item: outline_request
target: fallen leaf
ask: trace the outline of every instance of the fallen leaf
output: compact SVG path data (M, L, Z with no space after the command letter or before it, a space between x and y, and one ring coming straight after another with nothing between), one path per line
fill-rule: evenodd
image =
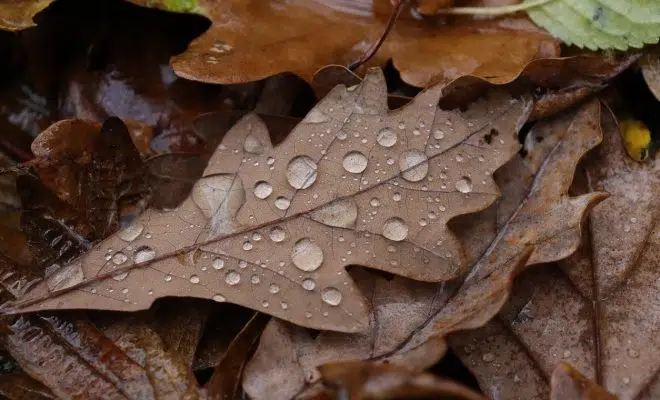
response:
M23 372L12 372L14 373L0 375L0 393L6 398L10 400L33 400L56 399L55 395L46 387Z
M329 64L347 65L359 58L383 32L391 7L388 2L379 0L307 2L301 1L283 3L276 1L200 0L198 6L213 23L209 30L192 42L184 53L173 58L171 62L176 74L184 78L210 83L238 83L257 80L283 72L293 72L309 82L317 69ZM437 80L450 80L462 75L472 74L496 83L511 80L530 61L538 58L559 56L559 50L554 40L524 18L510 18L493 21L477 21L463 19L444 24L401 16L369 65L382 65L391 58L404 81L415 86L423 87Z
M0 3L0 29L15 31L20 30L34 26L33 17L44 9L55 0L13 0Z
M551 382L552 390L550 400L616 400L617 398L609 393L601 387L589 380L585 378L582 374L567 363L561 363L555 369L552 375Z
M657 99L660 100L660 49L656 48L654 50L647 53L640 61L641 70L644 78L650 90Z
M602 145L586 162L584 168L590 188L609 191L611 197L593 209L585 236L585 242L580 251L560 264L560 268L549 267L533 271L518 282L510 303L500 315L495 323L485 329L488 333L475 331L465 334L452 344L456 352L477 377L485 391L514 395L523 390L546 392L549 378L557 362L567 361L620 399L655 399L660 392L657 370L660 366L660 344L657 333L660 311L657 300L658 262L657 250L659 241L657 196L660 192L660 162L657 157L640 164L628 158L613 116L606 112L601 116L605 139ZM516 371L527 371L515 383L504 387L498 382L507 382ZM478 355L490 353L489 361Z
M333 392L356 400L418 398L478 400L486 400L486 398L461 384L426 373L418 374L399 366L358 361L323 365L320 369L323 381Z
M584 154L600 142L601 134L598 123L599 107L597 102L592 101L576 111L535 125L530 135L544 138L542 144L528 149L527 159L516 157L496 173L504 195L501 200L476 219L458 230L472 266L465 281L426 286L416 282L379 279L371 276L358 281L372 283L373 289L362 289L371 301L371 330L363 335L348 335L325 331L313 338L304 330L279 321L272 321L263 334L259 348L247 368L243 387L252 398L259 399L266 393L277 398L288 398L302 389L304 385L318 380L317 366L325 363L356 359L387 360L420 371L440 360L446 348L443 337L449 333L481 326L494 316L506 301L512 280L524 267L567 257L578 247L584 213L605 197L603 193L593 193L571 198L568 191L577 164Z
M464 111L443 111L436 106L442 88L438 85L420 94L406 107L391 112L387 110L384 76L376 69L354 90L338 87L315 107L278 148L272 148L264 124L254 116L245 117L226 135L188 199L171 212L147 211L131 226L104 241L79 259L63 267L10 308L13 312L53 308L91 308L117 310L147 309L155 298L166 296L191 296L232 302L310 327L342 331L360 331L368 326L366 305L344 268L354 263L424 281L445 281L464 274L465 266L457 241L444 225L451 217L483 209L495 200L499 192L489 174L515 154L519 146L516 135L529 110L528 103L498 92ZM377 255L390 254L386 261Z

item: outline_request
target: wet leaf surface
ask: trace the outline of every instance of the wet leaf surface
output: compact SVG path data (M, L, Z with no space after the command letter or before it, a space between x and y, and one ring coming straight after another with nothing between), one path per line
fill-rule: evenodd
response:
M590 188L608 191L611 197L593 209L585 236L585 243L578 253L561 263L559 268L545 268L534 272L519 283L509 304L496 322L485 328L490 334L470 333L460 340L460 346L470 347L470 355L457 346L457 350L481 381L484 390L490 390L493 381L504 374L508 376L519 370L528 370L526 377L520 376L517 384L513 384L506 390L518 391L525 387L532 391L543 392L547 390L548 378L558 361L566 361L575 366L588 378L597 382L622 399L643 399L657 397L658 344L657 340L656 267L658 262L656 252L658 210L656 196L659 187L657 158L641 164L627 157L614 119L610 113L602 115L605 139L601 148L586 162L584 167ZM478 352L487 352L494 357L489 364L479 360ZM492 369L492 362L509 368ZM506 363L498 357L510 353ZM511 357L519 361L510 363Z
M252 397L260 399L263 393L275 393L284 398L297 393L306 383L318 381L317 366L328 362L355 359L387 360L413 369L422 370L435 363L445 352L444 336L452 332L480 327L495 315L506 301L513 278L526 266L565 258L579 246L581 220L585 212L604 198L601 192L570 198L568 191L576 165L584 154L601 141L598 103L592 101L575 112L535 125L530 137L543 137L542 145L529 148L527 159L515 158L498 171L500 185L505 195L496 205L457 231L461 233L471 267L466 279L462 282L423 286L415 282L379 279L370 275L358 282L370 282L363 291L371 301L371 330L362 336L323 332L314 338L302 329L277 321L271 322L264 333L258 350L247 369L244 387ZM272 373L275 365L280 372ZM280 378L285 373L289 379Z

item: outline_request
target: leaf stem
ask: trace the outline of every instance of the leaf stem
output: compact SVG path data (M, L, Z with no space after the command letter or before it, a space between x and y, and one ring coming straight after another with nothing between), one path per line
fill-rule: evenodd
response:
M488 7L455 7L442 9L436 12L438 14L465 15L489 15L494 16L503 15L526 10L546 4L555 0L533 0L518 4L502 6Z

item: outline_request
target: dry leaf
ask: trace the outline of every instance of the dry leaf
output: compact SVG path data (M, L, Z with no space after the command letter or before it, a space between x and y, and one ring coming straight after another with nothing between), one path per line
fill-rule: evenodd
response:
M640 61L641 70L644 78L650 90L657 99L660 100L660 48L657 48L647 53Z
M0 375L0 394L10 400L35 400L56 399L55 395L46 387L23 372L18 371L7 374Z
M318 2L299 1L283 3L275 1L201 0L198 7L213 23L209 30L192 42L186 52L173 58L172 65L177 75L189 79L212 83L237 83L257 80L283 72L292 72L309 81L317 69L329 64L349 64L361 56L382 34L391 8L388 1L376 0L347 1L337 0ZM391 57L404 82L423 88L434 80L450 80L462 75L472 74L496 83L512 80L528 62L537 58L559 56L559 50L556 41L524 18L510 18L493 21L477 21L463 19L444 24L418 20L412 17L401 17L369 65L382 65Z
M660 366L660 344L657 333L660 322L660 308L657 301L659 225L659 212L657 199L660 192L660 162L657 158L644 163L635 162L627 157L614 119L610 113L603 113L604 143L585 166L590 188L605 190L612 196L592 211L585 244L577 254L560 264L560 269L547 268L536 271L519 282L509 305L497 320L498 327L489 327L490 333L465 334L456 345L456 351L480 380L483 390L490 390L495 382L501 382L525 364L531 379L520 379L505 392L499 383L496 389L498 393L517 393L523 386L538 392L547 391L548 378L557 362L567 361L579 368L585 375L622 399L656 399L660 393L660 382L657 378L657 371ZM519 368L493 368L492 363L503 364L499 351L506 355L506 364L516 358ZM490 362L484 362L478 354L491 353ZM468 356L464 349L468 344L471 350ZM490 337L489 341L480 340L485 336Z
M439 110L436 105L442 89L438 85L422 93L403 109L388 112L384 77L379 70L371 72L359 87L348 90L340 85L313 109L282 144L272 149L264 124L254 116L245 117L226 135L188 199L171 212L146 211L132 226L105 240L85 255L48 276L45 281L11 307L14 312L55 308L144 309L161 296L186 296L207 298L243 305L304 326L341 331L362 331L368 326L366 305L344 268L354 263L424 281L446 281L465 272L465 264L456 240L446 227L446 222L454 216L483 209L493 202L499 193L489 174L515 154L519 146L516 135L529 110L528 103L499 93L463 112Z
M597 102L591 102L577 111L536 125L533 131L544 137L543 145L530 148L527 159L515 158L498 172L504 197L476 221L476 226L457 230L470 254L471 272L460 287L454 284L436 286L395 280L389 281L373 277L355 278L360 282L371 282L374 288L363 290L372 303L372 330L363 335L345 335L324 331L314 338L302 329L277 321L271 322L263 334L259 348L247 369L244 386L250 396L260 399L265 392L276 398L289 398L303 387L305 383L319 380L316 368L323 363L355 359L389 360L420 371L436 362L445 351L443 336L451 332L479 327L497 313L506 300L513 277L525 266L564 258L571 254L579 245L581 221L585 212L605 196L600 192L571 198L567 193L577 164L584 154L599 143L601 135L598 123L599 107Z
M33 17L55 0L12 0L0 2L0 29L15 31L20 30L34 26Z
M567 363L561 363L555 369L552 375L551 382L552 390L550 400L616 400L617 398L609 393L601 387L589 380L585 378L582 374Z

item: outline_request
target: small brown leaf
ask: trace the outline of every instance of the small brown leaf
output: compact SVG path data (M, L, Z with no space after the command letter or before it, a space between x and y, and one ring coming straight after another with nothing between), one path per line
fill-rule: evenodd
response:
M355 359L389 360L420 371L435 363L445 352L444 336L450 333L482 326L495 315L506 301L514 277L526 266L565 258L578 248L583 214L604 198L604 193L593 193L571 198L568 191L576 165L585 153L600 142L601 134L598 123L599 105L593 101L576 111L535 125L530 136L543 144L531 147L526 160L516 157L496 173L505 196L490 209L459 231L468 252L472 268L462 285L448 283L434 287L412 282L383 281L370 277L364 281L373 282L374 289L365 292L372 302L372 330L360 336L323 332L313 339L304 330L276 321L271 322L263 334L260 346L246 371L245 390L254 398L260 398L262 393L277 393L277 397L287 398L298 392L305 383L318 380L316 367L324 363ZM288 376L287 384L278 385L282 373ZM272 374L273 365L278 365L278 374Z
M481 209L493 202L499 193L489 174L518 151L517 133L529 110L527 103L499 92L463 111L444 111L435 107L442 89L438 85L420 94L405 108L388 112L384 78L380 70L370 73L359 87L350 90L340 86L318 104L275 150L271 145L264 124L254 116L247 116L230 131L209 162L204 177L197 182L190 197L169 213L146 211L133 226L109 238L76 261L64 267L16 304L15 312L48 308L90 308L128 310L146 309L155 298L168 295L202 297L244 305L304 326L341 331L358 331L367 327L367 306L343 268L354 263L425 281L444 281L463 274L465 266L460 249L445 224L451 217ZM385 261L377 255L389 255Z

